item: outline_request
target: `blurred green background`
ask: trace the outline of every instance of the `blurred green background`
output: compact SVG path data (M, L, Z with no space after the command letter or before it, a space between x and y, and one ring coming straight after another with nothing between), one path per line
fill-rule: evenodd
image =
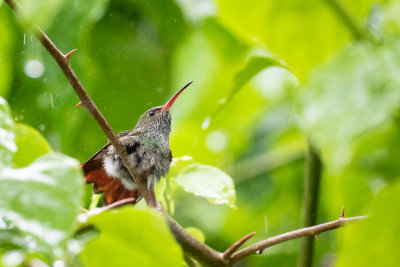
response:
M258 233L249 243L302 227L303 189L307 143L311 142L321 154L323 168L317 216L318 223L336 219L344 205L347 216L377 214L366 222L321 235L315 245L314 266L379 266L395 266L400 264L400 254L396 249L400 226L399 146L400 66L400 1L386 1L288 0L254 1L232 0L139 0L31 1L22 2L26 17L18 19L4 2L0 7L0 95L8 101L14 121L30 125L43 135L53 149L84 162L108 141L100 128L83 107L74 108L79 100L55 62L27 28L39 24L63 53L77 49L71 58L72 66L90 95L116 132L133 128L140 115L150 107L162 104L188 81L195 81L180 97L172 109L171 149L175 158L188 155L198 162L219 167L234 179L237 197L236 208L213 205L202 198L176 191L174 216L184 227L193 226L203 230L208 245L222 251L246 234L254 231ZM268 249L261 255L249 257L237 266L297 266L300 250L300 240L295 240Z

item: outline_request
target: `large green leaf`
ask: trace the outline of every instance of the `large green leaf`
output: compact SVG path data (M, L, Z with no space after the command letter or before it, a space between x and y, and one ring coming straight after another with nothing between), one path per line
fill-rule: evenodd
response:
M35 129L27 125L17 123L14 128L15 136L15 142L17 146L17 150L13 156L13 167L18 168L27 166L33 161L40 156L53 151L49 145L42 135Z
M42 156L36 160L26 168L16 169L6 168L1 171L0 174L0 216L11 222L13 227L34 238L39 246L47 246L46 252L54 255L59 256L60 250L65 244L74 225L81 204L82 190L82 174L78 167L79 165L76 160L61 154L54 153Z
M299 73L301 78L304 78L307 71L317 63L322 62L328 54L337 49L348 37L340 22L336 18L334 13L325 5L324 1L317 0L305 1L288 0L282 1L275 0L269 1L253 1L251 6L244 1L236 0L232 1L222 0L217 0L220 11L218 15L222 23L239 35L254 43L263 43L275 53L282 57Z
M80 255L82 261L85 266L107 267L110 266L139 266L143 267L164 266L181 266L183 258L181 248L174 239L165 221L161 215L149 210L139 210L128 207L123 209L104 212L89 219L89 223L92 223L100 231L99 236L87 244L85 248Z
M390 40L377 48L365 43L358 43L346 49L332 61L319 68L310 79L301 95L300 112L301 122L310 138L322 149L323 155L333 168L344 166L351 160L354 147L361 138L368 135L379 127L390 121L395 111L400 105L400 78L398 74L400 70L400 40Z
M82 190L82 177L78 167L78 162L60 154L51 154L43 156L29 165L37 157L50 151L50 147L41 135L35 130L27 125L19 124L15 125L10 117L8 106L4 100L0 98L0 132L2 133L0 155L2 167L0 171L0 220L6 220L6 225L1 225L0 243L12 244L18 247L27 248L31 251L42 251L48 256L60 257L73 226L81 204ZM11 164L17 167L30 166L20 169L11 169Z
M211 203L218 204L225 204L231 207L235 207L236 195L232 178L218 168L197 163L195 163L188 166L181 171L175 180L185 191L193 194L207 198Z
M336 266L349 266L350 262L352 266L397 266L400 262L400 254L395 251L398 246L398 238L400 235L400 210L397 205L400 201L400 180L398 179L394 183L389 185L378 194L371 204L370 212L372 216L364 222L357 223L349 227L345 230L345 234L341 241L340 249Z
M313 0L304 1L290 0L273 0L267 1L255 0L250 3L240 0L218 0L218 17L222 24L243 38L256 45L263 43L275 53L282 57L298 73L300 78L304 79L307 75L309 70L318 64L322 63L325 59L353 38L351 29L343 18L329 1ZM344 7L349 9L350 16L355 15L354 19L355 23L360 23L367 15L372 5L372 0L365 1L356 0L352 1L339 1L345 3Z

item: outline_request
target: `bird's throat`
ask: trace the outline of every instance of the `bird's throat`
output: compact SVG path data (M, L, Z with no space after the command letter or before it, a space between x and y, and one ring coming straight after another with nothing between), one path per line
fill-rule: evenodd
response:
M160 153L164 155L168 155L169 151L169 133L167 134L162 133L158 132L148 132L143 134L140 138L142 144L145 148L150 150L156 152Z

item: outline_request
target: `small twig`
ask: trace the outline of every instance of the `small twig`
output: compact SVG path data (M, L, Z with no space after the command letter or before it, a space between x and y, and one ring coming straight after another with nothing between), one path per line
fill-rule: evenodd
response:
M135 203L136 200L137 202L137 198L136 198L130 197L132 198L128 198L117 201L105 206L101 207L101 212L111 209L123 206L128 204Z
M89 217L103 212L112 209L120 207L128 204L133 203L138 199L135 198L128 198L110 204L106 206L100 208L96 208L88 211L85 211L85 213L79 215L78 219L82 222L86 222ZM81 234L94 229L94 226L91 224L84 224L84 225L77 230L76 229L75 236L81 235Z
M135 203L137 200L137 198L131 198L128 198L120 200L105 206L98 208L93 209L86 212L80 215L80 216L84 217L80 219L83 221L86 221L88 217L101 213L105 211L120 207L128 204Z
M256 231L245 236L235 243L230 247L223 253L222 257L224 261L229 262L229 258L230 259L232 254L238 250L244 243L256 234Z
M304 236L311 235L319 235L320 233L335 229L340 227L348 223L363 220L369 216L356 216L358 217L340 218L334 221L329 222L314 226L304 228L293 231L276 236L267 239L256 243L233 254L231 258L231 262L236 262L239 260L264 249L283 242L294 239Z

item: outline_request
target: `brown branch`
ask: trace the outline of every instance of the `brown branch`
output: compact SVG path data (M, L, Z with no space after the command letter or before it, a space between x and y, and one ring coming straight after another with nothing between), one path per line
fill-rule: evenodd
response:
M60 51L48 37L45 33L40 30L37 34L37 37L41 43L55 60L67 78L80 100L81 105L85 107L98 123L117 152L126 167L138 186L140 192L149 207L156 207L156 203L152 199L150 193L147 189L147 183L141 179L129 162L127 154L122 144L111 127L90 97L77 77L72 68L69 61L69 56L76 50L73 50L64 56Z
M155 207L157 206L147 188L147 183L140 178L140 176L135 173L134 169L130 164L127 154L122 144L111 127L85 90L79 79L78 79L71 66L69 60L72 53L76 51L75 49L65 55L61 52L44 32L39 29L36 34L36 36L49 53L54 59L70 83L75 92L78 96L81 104L85 107L98 123L108 138L120 157L138 186L140 192L143 196L146 202L149 207ZM18 8L16 2L12 0L3 0L9 5L12 10L16 12Z
M186 251L200 262L213 265L221 259L222 254L214 250L193 237L181 226L175 220L165 213L155 200L154 191L148 190L146 181L139 178L141 176L136 175L134 170L128 161L126 152L121 143L108 123L88 94L74 72L70 64L69 59L74 50L65 55L63 54L43 31L38 30L36 36L49 53L54 59L70 83L75 92L78 96L81 104L88 110L100 126L109 139L137 184L140 192L143 196L148 206L159 211L164 214L169 225L176 238L185 251ZM3 0L9 5L12 10L16 12L16 2L12 0Z
M243 237L243 238L236 242L223 253L222 257L224 261L229 262L230 259L233 253L237 251L244 243L256 234L256 232L253 232Z
M204 243L199 241L191 235L177 222L171 217L161 208L157 210L164 215L174 236L177 241L181 246L184 250L187 253L201 263L206 266L227 266L222 259L222 253L215 250Z
M346 223L358 220L364 219L365 216L346 218L340 217L338 220L315 226L301 229L273 237L257 243L234 253L242 244L250 238L254 234L249 234L234 244L223 253L217 251L196 239L187 232L182 226L166 213L160 205L155 201L154 192L149 191L147 187L147 183L137 175L127 159L127 155L121 143L108 123L87 93L72 69L69 62L69 57L76 50L73 50L65 55L59 50L43 31L38 30L36 36L49 53L55 60L78 96L82 105L87 109L98 123L114 147L137 184L141 193L149 207L163 214L175 238L186 253L194 258L201 263L207 266L230 266L234 263L254 253L261 252L266 248L279 243L307 235L317 235L322 232L334 229L342 226ZM9 5L12 10L16 12L16 2L12 0L3 0ZM104 210L118 206L124 205L128 203L129 199L109 207L105 207Z
M343 226L348 223L356 221L363 220L369 216L358 216L356 217L351 217L347 218L339 217L337 220L321 224L314 226L303 228L276 236L267 239L256 243L233 254L231 258L231 262L235 262L258 252L262 252L264 249L283 242L301 237L310 235L312 236L316 236L323 232L335 229Z

